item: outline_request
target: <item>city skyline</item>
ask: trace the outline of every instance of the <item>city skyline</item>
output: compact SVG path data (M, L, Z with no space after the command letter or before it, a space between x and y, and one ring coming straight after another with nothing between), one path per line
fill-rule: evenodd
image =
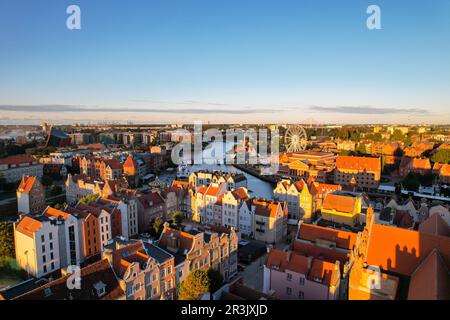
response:
M81 30L66 29L67 8L73 1L47 1L39 4L22 1L5 1L0 4L0 36L5 49L0 52L0 112L0 124L38 124L42 121L62 124L110 121L141 123L192 123L197 120L214 123L300 123L311 117L321 123L350 124L386 123L411 124L448 124L450 119L449 105L450 69L450 20L444 15L450 8L448 1L435 1L431 4L424 1L363 1L324 1L307 2L285 1L281 5L272 1L228 1L224 3L205 1L153 1L126 7L121 1L98 2L76 1L81 10ZM369 30L366 26L367 6L377 4L381 10L382 30Z

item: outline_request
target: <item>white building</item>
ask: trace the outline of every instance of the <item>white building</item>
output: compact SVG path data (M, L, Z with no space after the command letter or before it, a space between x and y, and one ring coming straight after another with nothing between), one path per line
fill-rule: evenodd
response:
M30 156L24 155L18 156L12 156L0 159L0 176L3 176L8 183L19 181L21 180L23 176L35 176L40 179L43 175L43 165L39 163L36 159Z
M14 224L14 236L16 259L20 267L34 277L40 277L60 269L60 256L59 251L60 247L58 234L59 230L59 226L53 221L44 216L35 217L27 216L22 216L19 221Z

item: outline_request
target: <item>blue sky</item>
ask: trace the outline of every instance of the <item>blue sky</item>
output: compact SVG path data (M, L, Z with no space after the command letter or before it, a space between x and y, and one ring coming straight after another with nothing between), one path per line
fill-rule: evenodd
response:
M42 120L58 122L109 120L143 122L190 122L197 120L216 122L300 122L309 118L328 123L450 123L450 0L371 0L304 0L129 0L1 0L0 5L0 123L36 123ZM381 7L382 30L368 30L366 26L367 8L371 3ZM67 30L66 25L66 9L71 3L81 7L81 30Z

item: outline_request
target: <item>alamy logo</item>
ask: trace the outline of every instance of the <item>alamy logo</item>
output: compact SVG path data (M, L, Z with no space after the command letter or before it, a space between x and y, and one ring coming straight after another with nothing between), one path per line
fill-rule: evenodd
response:
M195 122L193 133L185 129L177 129L172 135L172 140L178 142L172 150L171 157L173 163L179 165L204 164L210 165L219 164L242 164L259 165L261 175L273 175L278 171L279 165L279 135L278 130L271 130L269 139L269 133L267 129L261 129L257 130L250 128L246 130L240 129L228 129L224 131L217 129L210 129L203 131L201 122ZM203 150L203 144L207 145Z
M369 275L367 278L367 282L366 284L369 289L373 290L377 290L381 289L381 271L380 267L376 266L368 266L367 269Z
M79 266L75 265L72 265L68 266L67 271L70 275L67 280L66 283L68 289L71 290L75 289L80 290L81 288L81 270Z
M80 30L81 28L81 10L79 6L75 5L71 5L67 7L66 13L70 15L67 19L66 21L66 25L69 30Z
M377 5L369 5L367 9L367 14L371 14L370 15L367 19L366 24L368 29L371 30L377 30L381 29L381 10L379 6Z

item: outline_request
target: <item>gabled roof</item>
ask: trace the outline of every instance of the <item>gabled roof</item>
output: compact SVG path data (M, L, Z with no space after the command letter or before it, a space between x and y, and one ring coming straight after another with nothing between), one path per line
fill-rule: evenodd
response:
M114 300L122 297L124 293L120 286L119 282L116 278L108 260L105 259L89 265L81 269L81 289L69 290L67 286L67 281L70 275L65 276L44 285L40 287L15 298L15 300ZM99 283L105 284L105 293L99 297L94 286Z
M17 165L21 164L30 163L36 162L36 159L30 156L26 155L18 155L14 156L10 156L5 158L0 158L0 165L6 165L4 164L10 165L14 164Z
M281 272L285 272L287 270L293 271L302 274L307 275L308 271L309 271L308 260L306 256L298 254L294 252L288 252L275 249L270 250L270 251L266 261L266 266Z
M42 226L42 222L35 219L29 216L26 216L17 224L16 229L17 231L22 233L30 237L33 237L34 233L38 232L39 230Z
M409 286L408 300L450 300L450 271L447 267L440 253L434 248L430 253L412 274Z
M450 227L442 217L438 214L433 214L426 220L420 224L419 228L419 232L425 233L450 237Z
M380 172L381 170L381 163L380 158L363 157L347 156L338 156L336 160L336 169L342 169L362 171L362 170Z
M341 185L331 184L320 183L314 182L311 186L311 193L315 195L320 195L325 193L326 192L330 193L338 190L342 190L342 186Z
M354 209L357 201L356 197L337 194L327 194L324 200L323 206L322 208L326 210L335 210L341 212L349 213L353 212Z
M258 215L266 217L275 218L277 213L278 209L280 203L275 201L271 201L260 199L252 199L252 204L255 208L255 215Z
M319 239L324 239L336 243L337 247L349 250L352 250L356 242L357 237L356 233L335 229L324 227L306 223L301 223L298 234L299 239L307 240L313 242Z
M431 169L431 164L429 159L427 158L422 159L418 158L414 158L413 160L412 158L412 168L415 169Z
M174 229L170 228L166 228L168 229L164 229L158 244L161 248L167 249L171 238L175 238L179 240L179 247L177 251L179 254L186 255L186 253L190 251L194 243L194 237L192 234Z
M49 207L46 208L43 214L48 217L55 217L64 220L68 219L70 216L70 214L60 210L54 208L49 206Z
M313 281L318 280L320 280L322 284L329 286L331 285L333 274L335 271L335 265L336 264L325 261L318 259L313 259L312 263L311 268L308 274L308 279Z
M370 231L370 236L367 249L366 260L366 264L377 266L384 270L388 270L400 274L410 276L418 266L429 254L433 249L437 249L441 254L448 267L450 264L450 237L441 236L437 236L411 230L377 224L373 224Z
M23 176L20 184L17 190L21 192L24 192L29 193L37 181L38 181L36 176Z
M242 200L244 201L249 199L250 198L248 194L246 189L242 187L241 188L235 189L232 191L231 192L233 195L235 199Z
M442 165L442 166L439 173L442 176L450 176L450 164L444 164L446 165Z

